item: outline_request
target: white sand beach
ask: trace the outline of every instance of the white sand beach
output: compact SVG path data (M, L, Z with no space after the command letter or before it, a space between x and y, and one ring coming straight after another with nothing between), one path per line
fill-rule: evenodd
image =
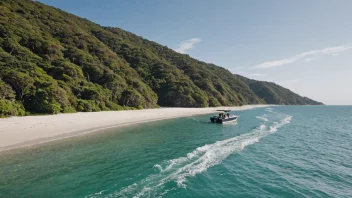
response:
M260 107L264 107L267 105L246 105L248 106L234 107L200 108L171 108L149 109L141 110L119 111L92 112L86 113L80 113L64 114L40 116L13 117L0 119L0 151L7 150L20 147L33 145L41 143L60 139L70 137L114 127L152 121L166 119L212 113L219 109L244 110Z

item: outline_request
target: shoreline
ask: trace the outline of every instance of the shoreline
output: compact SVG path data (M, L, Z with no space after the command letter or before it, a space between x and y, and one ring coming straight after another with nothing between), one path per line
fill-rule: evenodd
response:
M138 110L116 111L88 112L83 112L68 114L64 114L37 116L13 117L0 119L0 152L39 144L58 140L96 132L106 129L113 128L162 120L206 114L214 113L219 109L228 109L234 111L246 110L250 109L271 106L269 105L247 105L239 107L225 107L203 108L180 108L176 107Z

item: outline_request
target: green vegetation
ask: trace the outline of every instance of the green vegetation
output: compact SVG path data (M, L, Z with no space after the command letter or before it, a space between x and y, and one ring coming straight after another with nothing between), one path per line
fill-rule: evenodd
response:
M91 112L98 111L150 108L161 106L195 107L222 106L266 103L285 104L310 104L315 102L308 99L303 103L291 99L291 94L281 97L281 94L288 94L278 87L275 93L280 95L282 101L275 99L269 99L253 92L252 84L248 86L241 78L235 76L225 69L212 64L202 62L185 55L177 53L170 49L118 28L102 27L94 23L46 5L28 0L0 0L0 116L35 114L51 114L81 111Z
M246 82L256 95L265 101L265 103L270 104L291 105L320 105L324 104L310 99L306 97L299 96L299 95L289 90L274 83L270 82L258 81L246 78L242 76L236 75L234 75L238 78Z

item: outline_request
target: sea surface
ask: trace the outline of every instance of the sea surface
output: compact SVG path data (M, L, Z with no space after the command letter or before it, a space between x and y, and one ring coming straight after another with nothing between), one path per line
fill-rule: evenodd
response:
M136 197L305 197L352 197L352 106L274 106L269 108L261 108L232 112L240 116L237 123L224 125L208 123L210 115L206 115L152 122L108 130L30 147L0 153L0 197Z

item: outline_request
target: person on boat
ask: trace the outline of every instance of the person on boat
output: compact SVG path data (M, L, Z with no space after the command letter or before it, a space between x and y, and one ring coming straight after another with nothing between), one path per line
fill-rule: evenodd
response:
M229 116L229 113L227 113L227 118L231 118Z

